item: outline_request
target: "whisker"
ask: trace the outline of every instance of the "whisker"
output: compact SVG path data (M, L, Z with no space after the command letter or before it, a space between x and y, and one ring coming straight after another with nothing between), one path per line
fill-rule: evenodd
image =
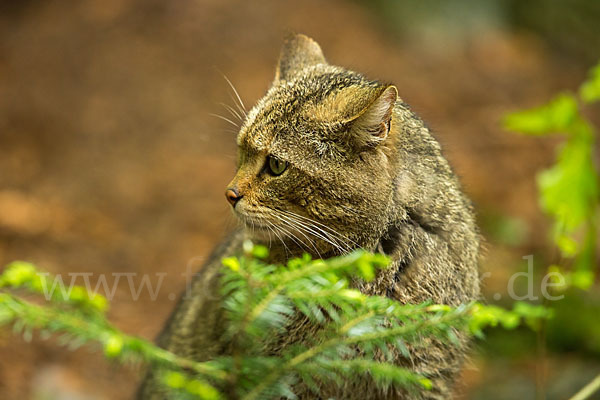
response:
M281 226L277 226L275 225L277 230L283 235L289 237L301 250L306 251L306 244L292 232L288 230Z
M223 106L232 116L236 118L241 122L243 122L243 118L241 116L237 111L227 104L220 102L219 104Z
M296 219L290 216L281 215L277 216L283 219L289 223L293 225L301 232L303 231L307 233L317 237L327 242L333 246L338 252L343 253L351 250L347 244L334 237L331 237L331 235L316 226L307 224Z
M239 109L242 114L247 117L247 114L245 110L245 106L238 92L232 83L227 77L225 74L221 73L224 78L227 82L235 95L239 103L238 109Z
M311 223L313 227L319 229L319 227L322 227L321 231L328 232L342 242L348 246L351 251L352 249L350 244L356 247L359 247L358 243L357 243L351 239L332 228L319 222L295 213L291 212L292 211L287 211L289 216L299 218L304 220L308 222L306 223Z
M357 243L328 226L313 220L307 217L302 216L294 213L290 211L279 210L290 218L296 219L299 223L302 220L311 228L316 230L330 239L336 242L339 246L339 247L343 246L345 251L351 251L354 247L358 247Z
M275 214L275 217L281 221L289 224L299 232L309 243L317 254L320 259L321 255L315 244L314 240L310 239L303 231L300 227L295 225L293 221L289 221L282 218L279 215ZM300 246L303 250L309 251L309 247L303 240L299 238L290 230L286 229L282 226L279 227L284 230L289 236L297 239L305 246Z
M282 222L286 222L294 227L302 233L303 231L313 235L321 239L326 241L332 245L337 248L339 247L337 243L332 242L328 237L322 235L317 231L312 230L306 225L298 221L292 219L284 215L277 215L276 217L280 219Z
M269 228L272 229L273 232L282 244L283 245L286 252L286 254L292 254L291 252L285 243L285 242L276 229L276 226L272 223L266 220L265 221L266 223Z
M210 115L221 119L229 123L239 129L240 127L236 123L225 117L220 115L211 113Z

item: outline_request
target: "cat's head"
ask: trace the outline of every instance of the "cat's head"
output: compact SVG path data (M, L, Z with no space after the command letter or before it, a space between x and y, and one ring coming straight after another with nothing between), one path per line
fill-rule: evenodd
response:
M397 95L396 87L367 79L356 73L327 64L318 43L303 35L295 35L286 41L282 50L273 84L266 94L249 112L238 135L238 170L225 193L235 212L245 225L249 235L257 240L282 239L288 247L301 247L314 254L344 252L356 247L372 245L374 239L380 237L388 222L392 205L395 124L393 116Z

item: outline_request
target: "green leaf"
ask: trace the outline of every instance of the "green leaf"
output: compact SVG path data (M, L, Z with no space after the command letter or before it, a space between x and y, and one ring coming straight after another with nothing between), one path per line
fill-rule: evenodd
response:
M175 389L180 389L184 387L186 382L186 378L185 377L182 373L171 371L170 371L166 374L165 375L164 380L167 386L168 386Z
M267 247L260 245L255 245L252 250L252 255L257 258L260 259L265 259L269 256L269 251Z
M423 388L427 390L431 390L433 388L433 384L431 380L426 378L420 378L418 382Z
M367 260L366 260L362 258L357 261L358 270L360 271L360 275L364 280L369 281L373 280L375 277L375 273L373 265Z
M122 336L117 334L113 334L107 339L104 345L104 354L109 358L113 358L117 357L121 355L123 349L124 343Z
M515 313L525 320L525 322L531 329L535 330L539 330L540 327L543 320L547 319L552 318L553 314L553 310L549 308L539 305L534 305L521 301L519 301L514 304L513 311Z
M5 270L0 277L0 287L6 286L13 287L20 287L36 279L37 275L37 271L34 265L30 263L22 261L15 261L9 264L8 264Z
M504 120L504 125L506 129L530 135L545 135L558 132L567 133L578 114L577 103L574 97L569 94L561 94L547 104L539 107L524 111L516 112L507 115Z
M185 388L186 391L191 394L197 396L201 399L206 400L216 400L221 399L221 395L214 387L207 383L201 380L191 380L186 383Z
M551 310L542 306L535 306L522 302L516 302L512 311L493 305L484 305L477 303L471 309L471 314L472 318L469 322L469 327L472 333L479 337L483 337L483 329L490 327L494 327L499 324L505 329L514 329L519 326L522 317L528 325L533 328L537 328L540 320L551 317Z
M591 69L589 79L585 82L584 82L580 88L579 94L583 101L587 103L591 103L600 100L600 63Z
M234 257L227 257L222 259L222 264L230 269L235 272L238 272L240 268L240 263L238 259Z
M593 285L594 281L594 277L595 275L593 271L589 270L575 270L570 276L571 285L575 287L583 290L587 290Z

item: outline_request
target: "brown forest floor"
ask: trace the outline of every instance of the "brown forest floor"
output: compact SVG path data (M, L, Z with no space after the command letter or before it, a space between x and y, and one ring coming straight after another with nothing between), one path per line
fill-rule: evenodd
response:
M539 38L490 28L434 47L416 41L392 39L373 16L353 2L308 0L300 5L280 1L244 2L203 1L151 2L113 0L100 2L26 2L4 8L0 20L0 266L14 259L30 260L52 273L93 272L93 285L100 273L121 272L144 274L168 273L155 301L144 291L137 301L131 298L126 280L118 286L109 315L120 329L147 338L154 338L174 304L173 295L183 289L186 264L194 268L234 223L222 193L234 170L234 135L226 124L208 114L225 112L217 103L232 103L221 70L234 82L246 104L255 102L270 84L281 41L287 31L301 31L319 40L329 61L396 84L402 97L431 125L480 213L501 213L525 219L534 233L545 226L535 201L534 172L552 160L554 143L512 135L500 129L500 117L507 111L538 104L559 90L576 87L585 75L585 69L548 53ZM92 399L129 399L138 379L139 372L113 364L85 348L69 353L52 341L33 340L31 345L9 332L0 332L0 399L47 398ZM502 271L504 261L522 257L543 244L543 235L533 235L510 255L490 242L484 268L498 268L490 284L502 282L509 270ZM476 385L480 371L471 371L467 381Z

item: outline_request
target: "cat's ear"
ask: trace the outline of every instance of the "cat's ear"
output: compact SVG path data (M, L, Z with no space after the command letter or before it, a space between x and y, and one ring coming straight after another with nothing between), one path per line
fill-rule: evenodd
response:
M398 92L395 86L391 85L385 88L370 104L354 117L347 122L350 126L352 138L359 147L372 146L384 141L387 137L391 129L392 115L394 107L398 97Z
M275 82L282 80L288 80L304 68L319 64L325 64L326 62L320 47L314 40L302 34L295 34L288 37L285 41L282 47L276 72L275 78Z

